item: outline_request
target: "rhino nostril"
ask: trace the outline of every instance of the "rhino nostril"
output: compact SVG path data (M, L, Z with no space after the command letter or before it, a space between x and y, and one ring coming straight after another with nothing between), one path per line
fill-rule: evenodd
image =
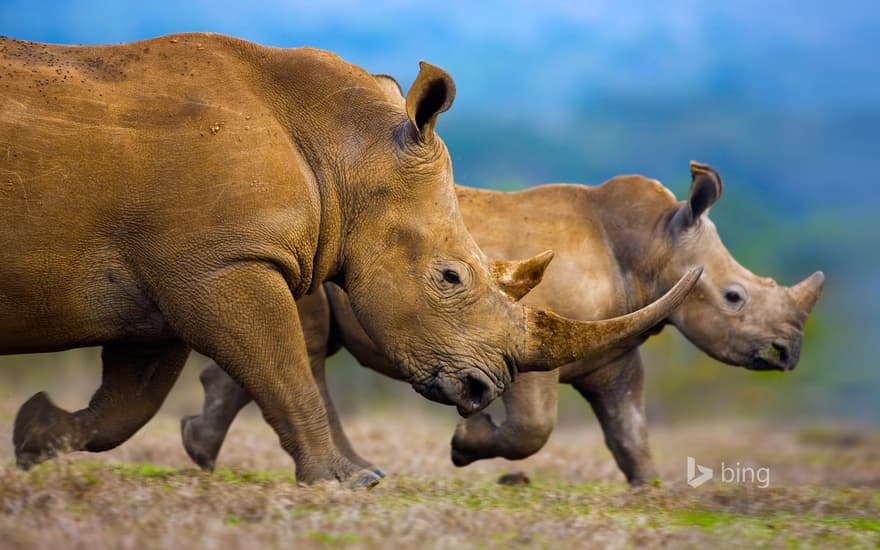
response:
M473 411L482 409L486 404L491 392L486 382L480 378L472 375L467 375L464 387L465 394L462 398Z
M784 363L788 361L789 355L786 346L782 344L775 340L770 346L770 352L780 361Z

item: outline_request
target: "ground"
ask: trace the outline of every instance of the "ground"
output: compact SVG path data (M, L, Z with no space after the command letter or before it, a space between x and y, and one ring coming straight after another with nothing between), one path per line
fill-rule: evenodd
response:
M593 419L560 427L540 454L521 462L485 461L460 470L450 465L448 443L455 417L440 407L437 414L390 409L345 418L355 446L389 473L375 489L351 491L334 482L312 487L296 486L291 463L256 412L250 411L234 425L213 475L194 469L181 449L176 414L163 412L130 441L111 453L75 453L23 473L15 468L10 441L11 414L1 414L0 451L0 548L157 548L314 547L389 548L626 547L630 546L723 547L783 546L832 547L880 545L880 432L830 425L770 426L753 423L721 422L654 427L651 437L662 480L636 492L627 487L612 461ZM769 467L769 488L760 488L758 483L725 483L716 479L694 489L686 484L686 456L718 470L722 462L740 469ZM528 486L500 486L495 481L502 473L522 470L532 480Z

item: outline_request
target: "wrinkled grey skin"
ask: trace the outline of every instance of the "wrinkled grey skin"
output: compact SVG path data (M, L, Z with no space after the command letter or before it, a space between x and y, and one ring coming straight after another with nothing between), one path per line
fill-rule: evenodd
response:
M594 188L577 185L548 185L517 193L502 193L457 187L465 221L482 247L502 257L527 253L530 246L553 246L558 252L542 283L523 300L573 317L595 318L634 309L652 299L663 286L692 264L703 264L706 269L694 293L668 320L699 348L720 361L756 370L792 370L798 362L804 322L822 291L823 277L820 271L793 287L778 286L773 280L756 276L738 264L726 250L706 212L721 195L721 178L708 166L692 163L693 184L688 201L676 202L672 194L656 181L637 176L620 176ZM628 481L635 485L656 478L648 445L643 402L643 366L638 347L648 336L628 347L615 350L595 359L571 363L555 373L523 373L503 395L507 418L498 426L484 412L461 421L452 442L452 458L458 466L488 457L525 458L541 449L556 424L558 382L570 383L589 401L603 428L607 444ZM333 285L325 285L329 303L320 295L311 296L300 307L301 314L328 321L315 331L313 366L316 378L323 380L323 356L343 344L361 364L400 380L401 371L374 346L350 311L346 294ZM188 453L204 468L212 469L223 438L238 409L248 403L248 395L212 365L201 374L207 396L203 415L183 418L183 440ZM334 440L362 465L370 464L353 451L335 417ZM526 219L529 227L529 242L507 238L509 226ZM328 408L333 409L325 389Z

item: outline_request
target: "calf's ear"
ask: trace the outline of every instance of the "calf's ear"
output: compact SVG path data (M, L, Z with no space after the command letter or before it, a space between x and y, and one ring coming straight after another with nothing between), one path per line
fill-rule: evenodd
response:
M406 96L406 110L408 117L420 140L429 140L433 135L433 131L438 115L451 107L455 96L455 85L450 75L440 68L421 60L419 74Z
M540 283L547 267L555 255L552 250L547 250L534 257L520 261L506 261L496 260L492 262L492 271L502 291L518 301Z
M692 226L697 223L700 217L709 210L714 203L720 198L723 188L722 180L719 174L708 165L691 160L690 167L692 182L688 199L678 210L673 219L674 227L682 229Z

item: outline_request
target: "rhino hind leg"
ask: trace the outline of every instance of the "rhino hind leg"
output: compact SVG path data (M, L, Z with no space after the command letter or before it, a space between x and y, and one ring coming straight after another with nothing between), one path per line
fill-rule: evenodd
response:
M482 459L500 457L515 460L527 458L541 449L554 429L557 417L558 371L522 373L502 396L507 418L497 426L488 414L480 413L459 421L451 443L451 456L454 464L461 467Z
M127 440L151 418L161 405L177 378L189 353L189 348L179 343L135 346L125 344L105 346L102 355L103 366L102 383L93 396L87 408L71 413L55 406L44 392L37 393L24 404L17 413L14 425L13 436L17 465L24 470L41 462L66 452L82 450L97 452L112 449Z
M644 373L640 353L636 350L616 363L608 365L604 369L618 369L619 373L614 379L598 384L588 377L575 381L572 386L588 400L601 425L607 446L630 485L636 487L649 483L658 478L650 452L644 408Z
M201 372L199 377L205 396L202 414L186 416L181 419L181 434L184 447L190 458L204 470L213 472L216 460L230 426L240 410L252 401L251 396L215 363L209 363Z
M80 443L72 439L77 433L77 424L73 415L53 404L45 392L39 392L26 401L16 414L13 433L13 440L18 468L25 470L76 447Z

